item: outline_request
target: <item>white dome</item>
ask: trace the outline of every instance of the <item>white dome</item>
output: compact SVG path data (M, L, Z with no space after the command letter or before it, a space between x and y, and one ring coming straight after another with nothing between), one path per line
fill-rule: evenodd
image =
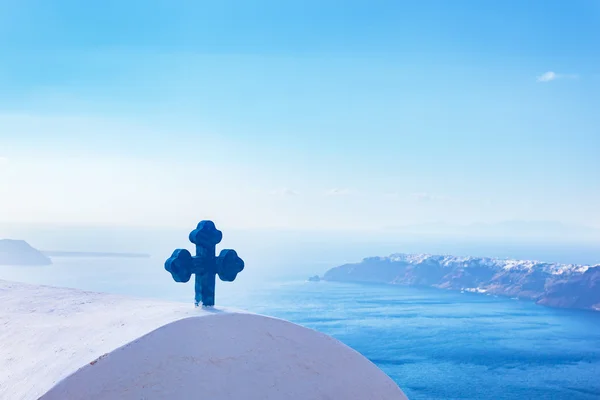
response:
M103 399L210 399L214 400L323 399L357 400L406 398L394 382L377 367L357 352L325 334L279 319L221 309L210 310L194 309L192 305L140 299L66 289L33 286L0 281L0 302L8 307L8 314L3 309L0 314L10 328L0 332L0 398L54 400Z

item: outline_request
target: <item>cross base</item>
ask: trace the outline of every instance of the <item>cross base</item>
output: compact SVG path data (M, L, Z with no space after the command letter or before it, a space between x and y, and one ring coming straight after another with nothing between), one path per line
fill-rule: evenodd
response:
M214 308L214 305L208 305L200 304L200 302L195 302L195 307L210 308Z

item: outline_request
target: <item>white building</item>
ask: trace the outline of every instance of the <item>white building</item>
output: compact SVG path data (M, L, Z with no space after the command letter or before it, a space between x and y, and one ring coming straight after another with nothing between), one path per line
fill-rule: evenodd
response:
M232 310L194 308L188 304L165 302L0 281L0 400L50 400L179 399L310 400L315 399L366 400L407 399L391 379L363 356L331 337L286 321Z

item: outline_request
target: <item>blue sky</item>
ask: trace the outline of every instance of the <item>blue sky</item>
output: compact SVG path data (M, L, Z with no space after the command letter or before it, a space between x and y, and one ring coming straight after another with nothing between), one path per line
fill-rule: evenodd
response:
M0 0L0 220L16 222L61 222L77 224L177 225L208 216L230 227L261 227L361 229L439 222L458 224L512 220L549 220L600 227L600 23L599 0L548 1L226 1L66 1Z

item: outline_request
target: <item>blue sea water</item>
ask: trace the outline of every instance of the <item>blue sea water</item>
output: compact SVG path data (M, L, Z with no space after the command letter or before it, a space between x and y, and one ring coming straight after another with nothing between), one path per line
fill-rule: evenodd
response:
M236 307L286 319L331 335L362 353L392 377L411 399L600 399L600 313L546 308L528 302L482 295L423 288L319 282L312 283L296 277L269 279L268 275L259 277L244 271L234 283L217 282L217 305ZM0 267L0 279L4 279L182 301L193 303L193 284L176 284L162 268L162 261L151 259L76 259L64 258L47 267Z

